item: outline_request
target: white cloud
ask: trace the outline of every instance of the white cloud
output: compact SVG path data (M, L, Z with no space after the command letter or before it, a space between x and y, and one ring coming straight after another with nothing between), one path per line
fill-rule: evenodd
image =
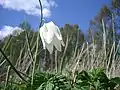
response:
M52 15L51 14L50 10L49 10L46 8L43 9L44 17L48 17Z
M0 5L2 5L4 9L5 8L10 9L18 11L23 11L28 14L31 15L39 16L40 15L40 11L39 0L0 0ZM58 6L57 5L54 0L41 0L43 8L43 16L46 17L50 17L51 13L51 8Z
M16 35L20 34L21 31L23 31L21 28L17 27L7 26L3 26L3 27L0 31L0 40L2 40L6 37L10 35L16 36Z

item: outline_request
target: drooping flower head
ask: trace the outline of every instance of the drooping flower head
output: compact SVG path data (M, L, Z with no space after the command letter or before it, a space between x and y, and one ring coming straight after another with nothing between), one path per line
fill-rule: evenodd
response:
M55 48L59 51L61 51L61 43L64 47L64 41L63 43L62 36L60 30L57 25L56 25L51 21L52 22L44 23L43 25L40 29L40 34L42 41L44 50L45 49L49 49L48 50L50 53L51 55L53 51L53 46L55 46Z

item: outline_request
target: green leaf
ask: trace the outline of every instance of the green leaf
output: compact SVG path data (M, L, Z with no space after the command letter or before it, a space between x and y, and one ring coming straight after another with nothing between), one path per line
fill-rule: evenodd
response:
M84 86L83 88L82 86L80 90L93 90L89 88L91 87L89 86Z
M82 70L84 71L82 71L78 74L76 78L79 80L86 80L91 81L91 79L89 75L86 71Z
M119 84L120 86L120 77L114 77L116 78L112 78L110 81L116 84Z
M48 82L46 86L46 90L52 90L54 86L51 82Z
M43 88L44 83L40 85L36 90L43 90L44 86Z

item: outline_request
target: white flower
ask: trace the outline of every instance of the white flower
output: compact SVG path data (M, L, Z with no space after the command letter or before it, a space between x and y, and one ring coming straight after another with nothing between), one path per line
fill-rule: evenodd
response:
M40 34L42 41L44 50L45 49L49 49L48 50L50 53L51 55L53 51L53 46L55 46L55 48L59 51L61 51L61 43L64 47L64 42L63 42L61 33L59 27L58 29L58 25L57 27L52 21L48 23L44 23L44 24L40 29Z

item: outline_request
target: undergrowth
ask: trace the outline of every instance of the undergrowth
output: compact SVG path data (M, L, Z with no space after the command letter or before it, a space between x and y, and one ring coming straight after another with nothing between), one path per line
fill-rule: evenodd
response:
M120 85L120 78L118 77L112 78L108 78L104 71L104 69L93 69L89 71L84 71L84 70L80 72L78 71L76 71L75 76L75 78L69 77L64 75L58 74L49 73L45 72L38 72L34 74L33 86L32 84L31 86L31 78L28 78L27 82L29 83L20 82L16 82L16 84L14 81L10 80L10 82L8 81L9 82L5 90L115 90L119 90L120 88L118 89L118 85ZM3 90L5 82L0 85L0 89Z

